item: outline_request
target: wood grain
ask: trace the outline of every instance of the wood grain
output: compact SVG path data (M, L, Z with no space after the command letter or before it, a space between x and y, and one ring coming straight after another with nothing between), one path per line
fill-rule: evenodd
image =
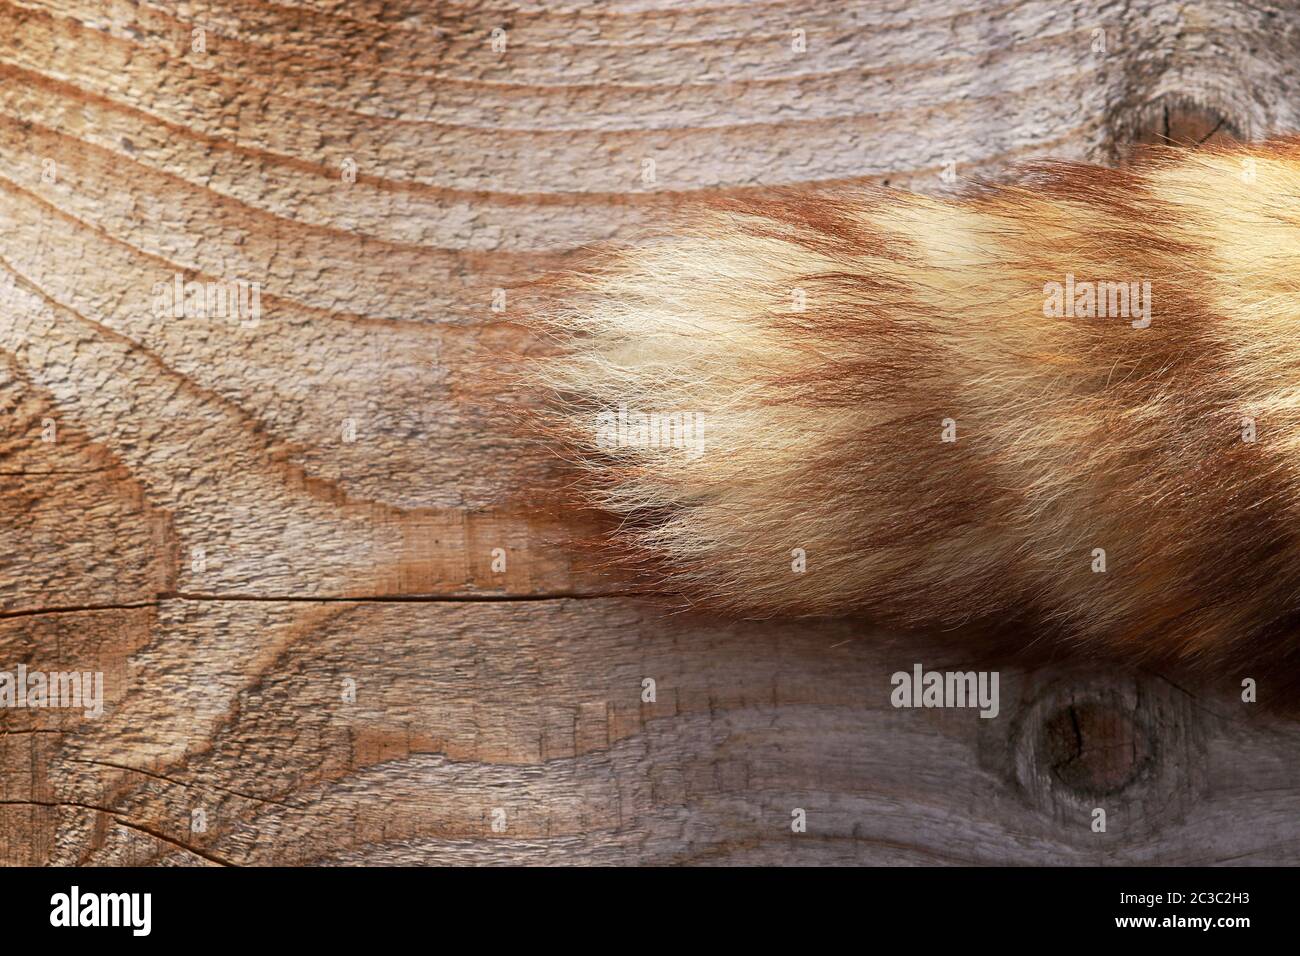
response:
M1300 726L1240 702L1240 674L1191 693L1173 676L1065 664L1002 669L1002 714L891 708L891 672L972 664L957 639L878 634L856 621L756 625L668 615L600 573L582 547L586 519L548 512L536 495L553 466L508 425L520 396L500 368L543 347L518 323L522 289L594 243L628 238L691 195L862 180L938 192L950 163L960 179L1009 177L1014 162L1041 156L1121 162L1132 144L1170 135L1169 106L1249 138L1298 127L1300 14L1292 3L1008 2L969 12L944 0L714 4L642 0L566 7L534 3L0 0L0 666L103 671L106 713L0 709L0 861L7 863L1251 863L1300 861ZM257 325L155 315L154 286L184 280L260 282L263 312ZM1107 808L1108 832L1090 830L1095 806ZM807 811L807 833L791 832L794 809Z

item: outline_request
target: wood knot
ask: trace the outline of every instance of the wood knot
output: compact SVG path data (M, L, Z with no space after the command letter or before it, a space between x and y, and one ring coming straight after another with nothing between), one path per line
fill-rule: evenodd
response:
M1061 784L1077 792L1101 795L1115 793L1137 780L1148 768L1154 752L1153 742L1144 728L1113 699L1095 698L1067 704L1052 713L1043 721L1041 747L1047 768Z
M1113 143L1113 162L1123 167L1140 159L1153 146L1191 147L1210 144L1229 144L1248 140L1251 123L1247 117L1239 116L1231 109L1208 105L1178 94L1166 94L1115 121L1116 130Z
M1036 685L1032 677L1016 705L1006 742L1006 768L1029 803L1087 839L1095 809L1104 809L1109 820L1108 832L1137 838L1181 818L1204 790L1204 721L1186 694L1160 678L1143 676L1121 677L1079 674Z

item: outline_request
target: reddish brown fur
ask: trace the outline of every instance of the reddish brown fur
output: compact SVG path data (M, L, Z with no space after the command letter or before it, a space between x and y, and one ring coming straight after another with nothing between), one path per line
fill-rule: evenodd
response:
M1300 603L1300 339L1295 330L1300 288L1300 147L1286 142L1257 147L1165 153L1133 172L1060 164L1028 168L1017 187L989 187L950 201L857 188L815 198L781 191L692 209L660 239L608 255L588 278L566 282L564 304L543 317L566 347L540 374L560 401L547 407L547 426L582 473L583 498L617 517L624 552L663 570L660 585L698 606L751 616L857 613L896 627L1016 626L1022 643L1042 636L1151 661L1183 660L1211 673L1268 667L1296 673ZM672 410L697 406L719 435L695 461L671 448L596 447L594 416L620 403ZM1070 274L1082 281L1151 281L1151 327L1135 330L1126 318L1044 316L1045 285ZM1244 442L1240 419L1254 410L1259 440ZM792 548L808 551L807 572L790 569ZM1106 548L1107 572L1092 571L1092 548ZM944 419L957 421L957 442L939 441ZM803 289L807 310L788 308L791 288Z

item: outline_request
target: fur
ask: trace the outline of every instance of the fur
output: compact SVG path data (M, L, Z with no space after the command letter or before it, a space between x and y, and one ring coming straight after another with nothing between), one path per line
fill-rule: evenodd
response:
M540 318L563 348L540 372L555 399L548 413L567 457L579 466L585 498L618 519L620 546L662 570L661 584L697 604L751 617L863 613L886 625L948 628L1023 619L1066 642L1204 662L1222 662L1241 650L1269 646L1276 660L1294 661L1300 606L1300 144L1164 151L1127 172L1066 163L1029 167L1013 186L983 187L950 199L861 187L814 195L777 192L695 206L661 235L605 255L588 272L562 280L561 304ZM1049 315L1052 285L1149 281L1150 325L1137 328L1129 316ZM702 441L682 448L630 428L611 443L607 429L622 407L634 423L638 413L696 414L703 425Z

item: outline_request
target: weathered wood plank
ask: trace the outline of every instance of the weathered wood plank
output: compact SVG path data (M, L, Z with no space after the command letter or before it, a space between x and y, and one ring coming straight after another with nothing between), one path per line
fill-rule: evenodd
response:
M0 622L2 659L106 672L106 714L97 720L52 710L0 711L0 742L7 770L0 800L0 845L8 861L300 863L354 861L1109 863L1296 862L1300 857L1293 821L1300 810L1300 726L1258 718L1230 692L1193 697L1153 674L1126 679L1089 671L1002 671L1000 717L983 720L974 710L894 709L889 675L919 662L942 670L968 667L944 640L898 639L847 621L811 628L674 618L620 599L507 603L172 601L141 609L37 615ZM1100 720L1124 721L1133 757L1088 753L1112 737ZM1107 833L1090 830L1095 805L1107 809ZM807 812L807 833L790 830L796 807ZM1053 735L1067 717L1076 725L1065 743ZM654 702L643 701L646 678L654 680Z

